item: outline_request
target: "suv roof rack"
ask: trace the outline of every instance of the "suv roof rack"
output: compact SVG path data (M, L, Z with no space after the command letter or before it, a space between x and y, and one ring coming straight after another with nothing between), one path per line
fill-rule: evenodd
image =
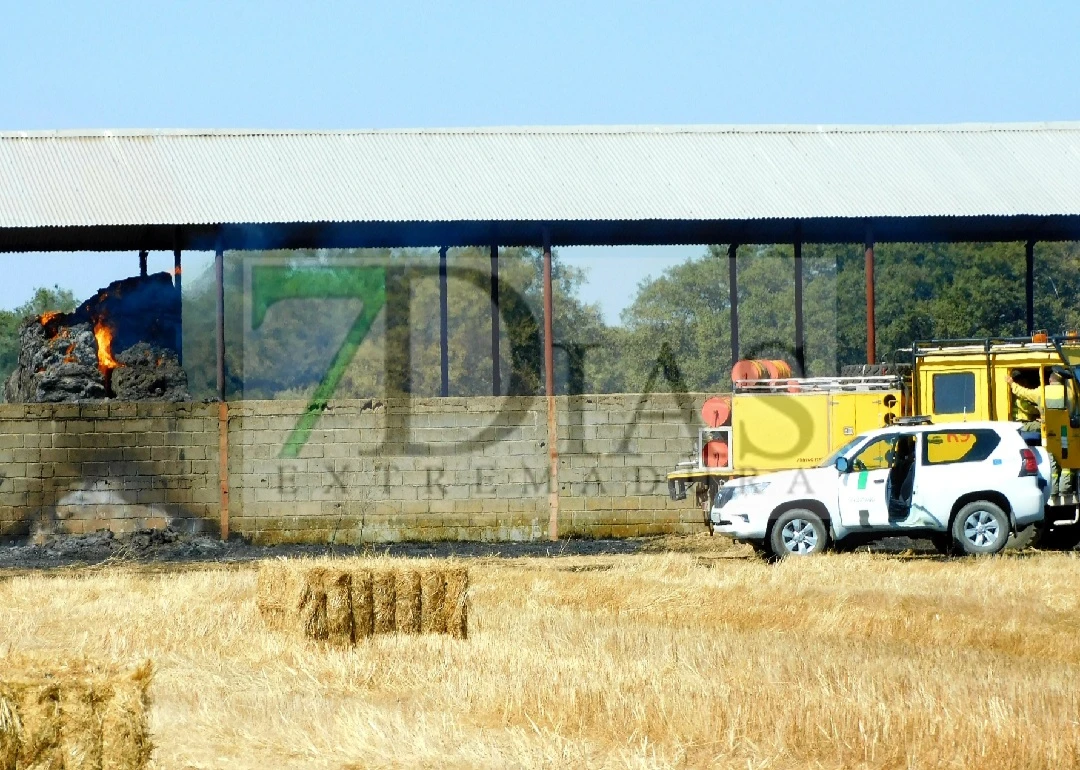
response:
M926 415L916 415L918 416L902 417L894 421L894 425L908 426L927 425L933 424L930 416Z

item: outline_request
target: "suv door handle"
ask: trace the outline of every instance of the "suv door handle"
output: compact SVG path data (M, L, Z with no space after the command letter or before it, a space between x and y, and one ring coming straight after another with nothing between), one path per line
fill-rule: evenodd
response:
M885 483L885 480L883 479L877 479L872 482L876 484L881 484Z

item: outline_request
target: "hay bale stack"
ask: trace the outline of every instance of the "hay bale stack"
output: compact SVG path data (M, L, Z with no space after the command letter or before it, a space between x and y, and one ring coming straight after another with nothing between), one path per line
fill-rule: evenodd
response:
M148 689L152 675L152 666L147 662L140 667L129 673L126 678L115 680L109 690L102 716L102 770L126 770L146 767L149 763L153 747L148 734L148 718L150 703L148 695Z
M411 634L420 633L421 627L421 574L414 570L397 570L394 575L396 594L396 628L398 632Z
M67 770L139 770L147 766L152 751L147 716L149 705L148 687L153 673L149 662L132 670L83 662L57 665L44 661L11 657L0 662L0 747L0 770L28 768L63 768Z
M39 767L44 768L63 767L61 741L60 685L58 681L51 681L41 670L18 672L27 665L15 662L8 673L4 674L6 687L11 691L22 728L16 767Z
M102 725L103 689L87 677L76 676L69 679L60 689L60 753L63 758L63 768L100 768L102 764L102 750L103 732Z
M438 569L425 569L421 574L421 633L446 633L446 609L445 605L446 591L446 574L444 570Z
M277 560L265 563L260 567L257 584L257 605L266 624L271 628L277 630L289 630L296 621L296 616L303 593L304 587L302 576L292 563L282 560Z
M22 729L15 704L11 699L8 693L0 693L0 770L16 770Z
M345 568L326 562L298 562L276 561L262 565L258 578L257 606L269 629L295 632L309 638L345 646L375 634L396 633L449 633L458 638L466 638L468 573L464 567L444 567L433 561L421 569L410 568L407 562L377 561L371 567Z
M351 595L352 577L350 573L322 568L309 570L303 582L303 588L298 605L300 624L303 634L309 638L344 646L353 644L353 612Z
M396 629L396 595L394 573L389 570L374 570L372 575L373 614L374 618L374 633L393 633Z
M354 641L373 635L374 631L373 581L371 570L357 570L352 573L352 596Z
M446 570L445 574L446 578L445 600L447 633L456 638L466 639L468 626L467 608L468 604L468 586L469 582L467 568L454 566Z

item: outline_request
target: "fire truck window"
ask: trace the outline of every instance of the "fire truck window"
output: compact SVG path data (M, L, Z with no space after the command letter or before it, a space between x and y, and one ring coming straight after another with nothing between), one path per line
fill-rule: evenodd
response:
M853 457L852 462L854 469L859 471L884 469L891 467L894 445L897 437L895 434L879 437L868 444Z
M997 447L1000 442L1000 436L993 430L974 429L969 431L951 431L929 432L924 434L923 464L930 465L983 461L987 459Z
M975 376L973 372L958 372L956 373L934 374L932 378L933 400L933 410L935 414L970 414L975 412Z

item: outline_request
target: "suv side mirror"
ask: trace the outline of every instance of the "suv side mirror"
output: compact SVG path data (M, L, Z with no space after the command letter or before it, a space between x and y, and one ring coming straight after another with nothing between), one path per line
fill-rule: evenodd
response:
M835 463L835 467L839 473L847 473L850 469L851 466L848 458L841 456L836 459Z

